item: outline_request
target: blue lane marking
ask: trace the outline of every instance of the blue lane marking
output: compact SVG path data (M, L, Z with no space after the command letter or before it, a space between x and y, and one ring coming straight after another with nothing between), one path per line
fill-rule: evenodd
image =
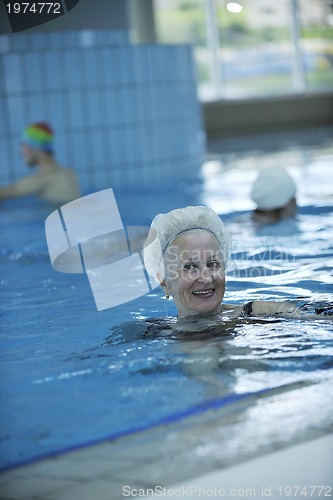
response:
M49 452L27 459L17 462L14 464L0 468L0 472L36 462L92 446L100 445L101 444L153 429L163 425L167 425L184 420L184 419L201 414L209 410L221 408L229 405L235 402L254 396L259 396L278 389L282 389L289 385L282 385L280 386L272 387L258 391L239 394L233 394L223 397L203 402L184 410L173 413L161 418L154 422L141 425L100 438L94 440L81 443L64 448Z

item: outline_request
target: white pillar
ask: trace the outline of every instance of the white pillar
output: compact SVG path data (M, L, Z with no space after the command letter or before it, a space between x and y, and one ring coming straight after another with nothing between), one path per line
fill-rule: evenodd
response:
M293 55L293 74L292 72L294 90L301 93L306 90L305 78L304 69L302 58L302 52L300 44L300 30L299 13L299 9L298 0L290 0L291 14L291 34L294 52Z
M127 0L129 21L130 23L130 36L132 43L157 43L156 36L154 10L153 0Z
M216 10L216 5L215 0L205 0L204 3L205 7L206 27L207 39L207 43L209 55L209 62L210 78L212 82L214 90L215 97L219 97L221 94L221 70L222 72L221 64L219 60L219 41L218 28L216 20L217 19Z

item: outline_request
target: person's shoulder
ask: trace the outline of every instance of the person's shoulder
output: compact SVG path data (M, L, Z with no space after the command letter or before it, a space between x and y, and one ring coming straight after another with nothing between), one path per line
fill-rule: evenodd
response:
M76 175L74 171L70 168L66 166L63 166L57 163L56 163L53 168L52 170L41 170L40 173L41 177L44 179L52 180L57 179L65 179L72 184L77 181Z
M73 170L68 167L58 163L57 161L53 166L53 171L56 172L70 172Z
M76 179L76 174L74 169L67 166L58 165L58 171L60 172L67 177L73 180Z

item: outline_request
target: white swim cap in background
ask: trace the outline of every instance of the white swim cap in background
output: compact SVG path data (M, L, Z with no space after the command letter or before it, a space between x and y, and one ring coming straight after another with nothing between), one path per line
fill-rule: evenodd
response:
M253 185L251 192L251 198L257 205L258 209L265 210L272 210L284 207L286 205L295 197L296 191L296 186L294 181L284 167L269 167L261 170Z
M163 255L166 249L175 238L181 234L192 229L202 229L207 230L214 234L218 241L225 265L230 255L230 238L220 217L210 208L206 206L189 206L187 207L173 210L165 214L159 214L153 219L147 239L144 245L144 262L148 273L153 276L159 275L160 279L164 277L164 272Z

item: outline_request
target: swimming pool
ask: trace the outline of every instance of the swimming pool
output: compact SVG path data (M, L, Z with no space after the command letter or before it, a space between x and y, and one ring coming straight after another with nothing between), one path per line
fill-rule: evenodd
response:
M129 434L164 422L181 421L186 425L187 417L198 414L212 419L210 411L219 408L225 412L225 425L218 430L225 446L217 451L227 464L239 456L251 456L255 453L333 431L333 397L331 389L333 378L333 325L331 320L310 318L289 320L243 321L222 335L184 341L166 336L143 336L142 332L147 319L176 315L173 302L164 299L162 290L156 289L145 296L121 306L97 312L86 276L56 273L51 267L45 239L44 222L48 214L47 208L30 200L7 202L0 213L2 238L1 259L2 327L1 340L1 467L6 468L87 443ZM307 145L288 144L277 151L247 148L237 154L231 149L218 157L220 161L205 163L202 182L181 183L172 192L161 189L114 190L124 225L148 225L156 213L191 204L207 204L222 215L233 238L233 251L228 271L226 302L242 303L254 299L294 299L326 302L330 300L332 281L333 198L331 171L333 148L328 140ZM254 166L280 161L288 166L298 183L299 214L296 219L261 228L253 226L248 215L251 204L248 198L249 187L255 175ZM214 453L214 439L202 445L202 453ZM266 404L265 395L279 394L278 400Z

